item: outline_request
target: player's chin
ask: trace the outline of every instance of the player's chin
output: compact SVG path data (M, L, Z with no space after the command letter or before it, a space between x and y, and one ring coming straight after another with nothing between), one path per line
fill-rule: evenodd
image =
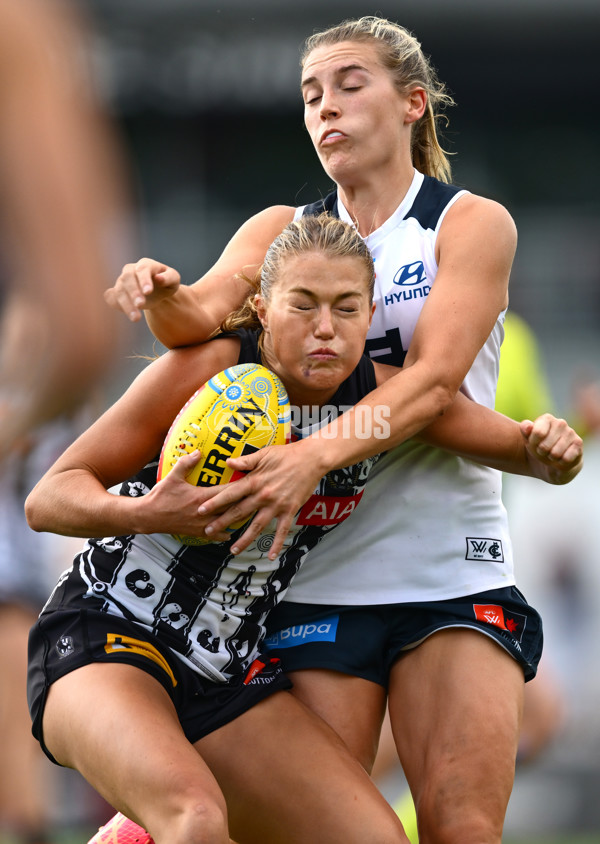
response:
M307 387L310 387L316 390L335 389L350 376L355 366L348 363L338 358L328 360L312 361L302 372L302 379Z

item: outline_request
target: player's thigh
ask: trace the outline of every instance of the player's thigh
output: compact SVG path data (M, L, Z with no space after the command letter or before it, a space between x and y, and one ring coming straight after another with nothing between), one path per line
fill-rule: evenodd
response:
M461 627L439 631L405 654L394 665L390 675L389 706L393 730L401 761L419 810L424 809L451 824L463 817L475 824L486 814L492 827L501 825L512 786L522 710L524 682L522 669L497 643L479 632Z
M133 666L120 664L92 663L61 677L50 688L44 711L43 724L44 741L48 749L61 764L76 768L108 802L150 830L160 832L165 821L195 803L198 808L224 817L226 813L224 798L211 772L183 733L172 701L160 683L147 673Z
M294 685L292 693L312 711L320 716L342 739L354 757L359 760L367 772L371 771L377 751L386 702L386 690L377 683L331 670L313 669L305 669L287 672Z
M332 844L360 842L406 842L400 823L364 770L334 731L288 692L277 692L228 724L198 741L196 747L215 773L227 800L231 837L243 844L269 844L275 842L290 844Z

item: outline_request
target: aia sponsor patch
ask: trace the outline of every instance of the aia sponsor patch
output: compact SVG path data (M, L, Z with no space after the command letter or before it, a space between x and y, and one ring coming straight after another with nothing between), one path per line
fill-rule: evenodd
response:
M358 504L363 494L363 489L359 493L349 496L325 496L314 493L297 514L297 525L331 525L340 523L350 516Z
M487 561L499 563L503 563L504 561L502 542L498 539L475 537L466 537L466 555L465 559L476 561Z
M526 624L526 616L515 612L509 612L500 605L474 604L473 607L475 618L479 621L493 625L509 633L517 641L521 643Z

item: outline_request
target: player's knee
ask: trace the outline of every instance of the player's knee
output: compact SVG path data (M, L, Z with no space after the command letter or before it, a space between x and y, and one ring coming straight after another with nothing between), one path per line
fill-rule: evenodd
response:
M487 794L472 781L467 782L455 775L449 780L435 782L433 777L416 801L419 836L419 844L501 844L504 819L507 801L499 793L502 789L498 786L498 793Z
M501 844L502 838L502 819L490 817L480 810L469 811L442 812L437 814L433 812L426 812L421 809L418 813L419 844Z
M193 806L187 820L186 828L180 840L182 844L210 844L221 840L229 842L228 823L225 802L203 801ZM171 844L175 843L171 839Z
M202 797L192 801L166 823L164 829L155 831L153 836L156 844L213 844L217 842L227 844L229 840L227 812L224 800Z

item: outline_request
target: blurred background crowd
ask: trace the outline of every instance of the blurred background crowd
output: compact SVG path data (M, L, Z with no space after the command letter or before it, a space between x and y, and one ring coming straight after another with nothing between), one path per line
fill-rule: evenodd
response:
M525 321L514 328L515 346L502 371L501 410L522 419L548 409L566 417L586 438L586 467L568 488L551 488L527 479L507 478L505 496L513 531L519 585L545 618L547 705L533 721L549 727L518 773L507 822L507 836L538 836L572 830L600 835L600 545L595 530L600 518L600 118L598 109L600 10L597 0L408 0L404 2L343 0L80 0L68 7L58 0L0 0L0 97L5 105L0 140L0 288L3 303L0 354L0 419L2 423L0 502L0 841L43 840L43 827L52 834L105 821L111 811L76 777L41 763L42 785L23 789L16 769L31 784L29 758L15 725L21 722L14 693L24 672L23 639L31 618L72 554L73 541L29 535L21 519L20 501L37 476L91 414L118 394L141 363L130 355L152 352L154 342L146 327L109 312L101 297L125 263L147 254L179 269L185 282L193 282L214 261L234 231L250 215L270 204L300 205L330 190L302 124L298 52L307 34L345 18L378 13L414 31L458 104L449 113L444 145L453 154L454 182L504 203L517 222L519 245L511 283L511 309ZM380 781L393 797L400 786L401 772L387 770Z

